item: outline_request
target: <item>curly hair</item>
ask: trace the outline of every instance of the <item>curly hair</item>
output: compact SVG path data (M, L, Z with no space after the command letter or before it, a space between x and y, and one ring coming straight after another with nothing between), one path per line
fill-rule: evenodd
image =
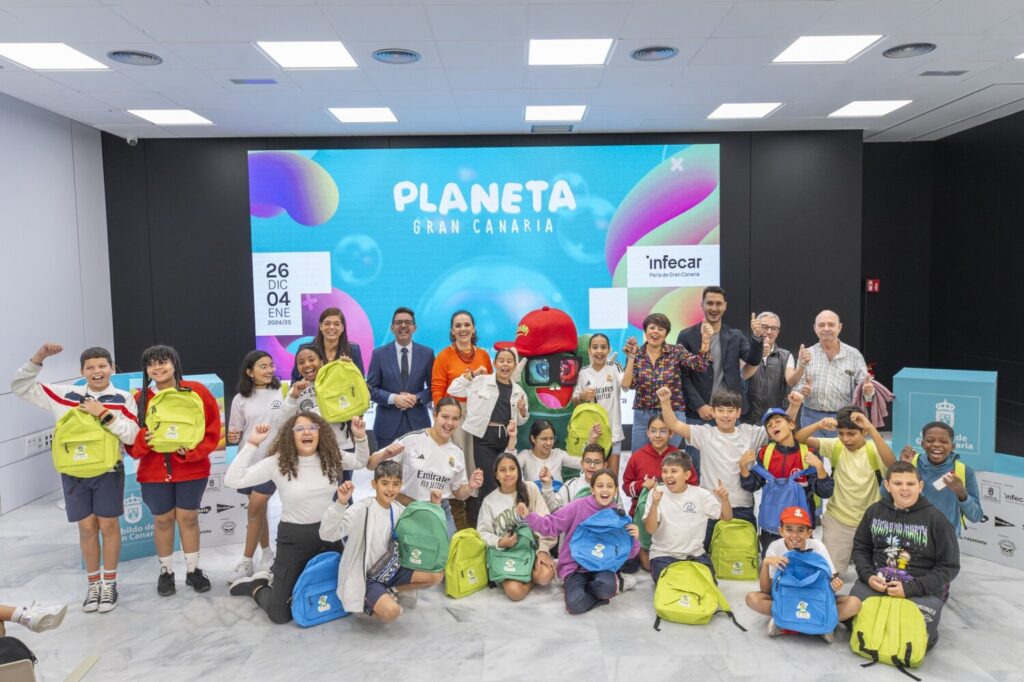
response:
M319 427L318 453L320 457L322 474L332 482L341 482L343 475L342 455L334 433L329 424L318 414L307 411L302 411L287 420L282 426L269 452L277 455L279 471L290 480L294 479L298 472L298 456L293 430L298 418L304 417Z

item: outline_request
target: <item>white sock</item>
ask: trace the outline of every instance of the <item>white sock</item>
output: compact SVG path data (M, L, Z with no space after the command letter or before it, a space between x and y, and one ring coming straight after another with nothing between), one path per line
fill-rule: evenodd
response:
M184 553L187 570L188 573L194 572L198 568L199 556L199 552L195 552L189 553Z
M162 572L173 573L173 554L165 557L159 557L159 562Z
M25 607L16 607L12 615L11 622L15 622L19 623L25 611Z

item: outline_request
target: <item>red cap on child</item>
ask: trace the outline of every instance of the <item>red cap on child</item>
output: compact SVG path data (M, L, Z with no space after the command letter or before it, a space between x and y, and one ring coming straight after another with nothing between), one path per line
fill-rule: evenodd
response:
M795 525L803 525L810 528L812 525L807 511L799 506L793 506L784 509L780 516L780 525L784 525L788 524Z

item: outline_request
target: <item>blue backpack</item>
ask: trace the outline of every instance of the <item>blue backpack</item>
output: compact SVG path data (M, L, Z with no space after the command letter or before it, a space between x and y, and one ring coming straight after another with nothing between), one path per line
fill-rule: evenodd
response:
M337 594L339 565L341 557L340 553L331 551L319 554L307 563L294 587L291 600L291 611L294 622L303 627L310 627L351 615L344 610Z
M776 478L763 467L760 463L756 463L750 470L765 479L765 485L762 489L758 518L758 524L760 528L776 535L780 522L780 517L783 510L789 507L796 506L805 510L811 519L813 512L808 506L806 489L795 481L799 478L815 473L815 468L810 468L793 472L790 476L783 478Z
M785 554L789 565L778 570L772 584L772 604L771 615L776 625L780 628L810 635L828 634L834 631L838 623L836 598L831 586L832 574L828 563L823 556L814 552L789 551Z
M616 509L606 508L592 515L577 526L569 543L570 554L579 566L588 571L594 572L605 571L618 571L629 557L633 540L624 527L632 522L629 517L618 513Z

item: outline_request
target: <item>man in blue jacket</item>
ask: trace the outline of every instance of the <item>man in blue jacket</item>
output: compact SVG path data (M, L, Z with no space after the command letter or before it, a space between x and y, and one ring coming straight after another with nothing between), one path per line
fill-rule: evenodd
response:
M406 307L398 307L393 314L391 330L395 338L394 342L376 348L373 352L367 377L372 399L377 405L373 428L378 448L384 448L396 439L408 432L429 427L430 422L428 405L431 401L430 384L434 356L433 349L411 341L416 325L413 311Z
M741 360L744 368L759 368L763 353L762 325L755 315L751 315L751 327L752 335L750 339L741 331L724 324L722 319L727 307L725 290L717 286L708 286L702 292L702 307L705 319L714 330L710 346L712 358L711 366L707 372L694 372L683 368L683 387L686 405L686 416L689 423L708 423L713 421L713 413L710 403L711 395L720 388L726 388L743 395L743 413L748 412L749 406L745 393L741 373ZM676 341L692 353L697 353L701 344L700 323L680 331Z

